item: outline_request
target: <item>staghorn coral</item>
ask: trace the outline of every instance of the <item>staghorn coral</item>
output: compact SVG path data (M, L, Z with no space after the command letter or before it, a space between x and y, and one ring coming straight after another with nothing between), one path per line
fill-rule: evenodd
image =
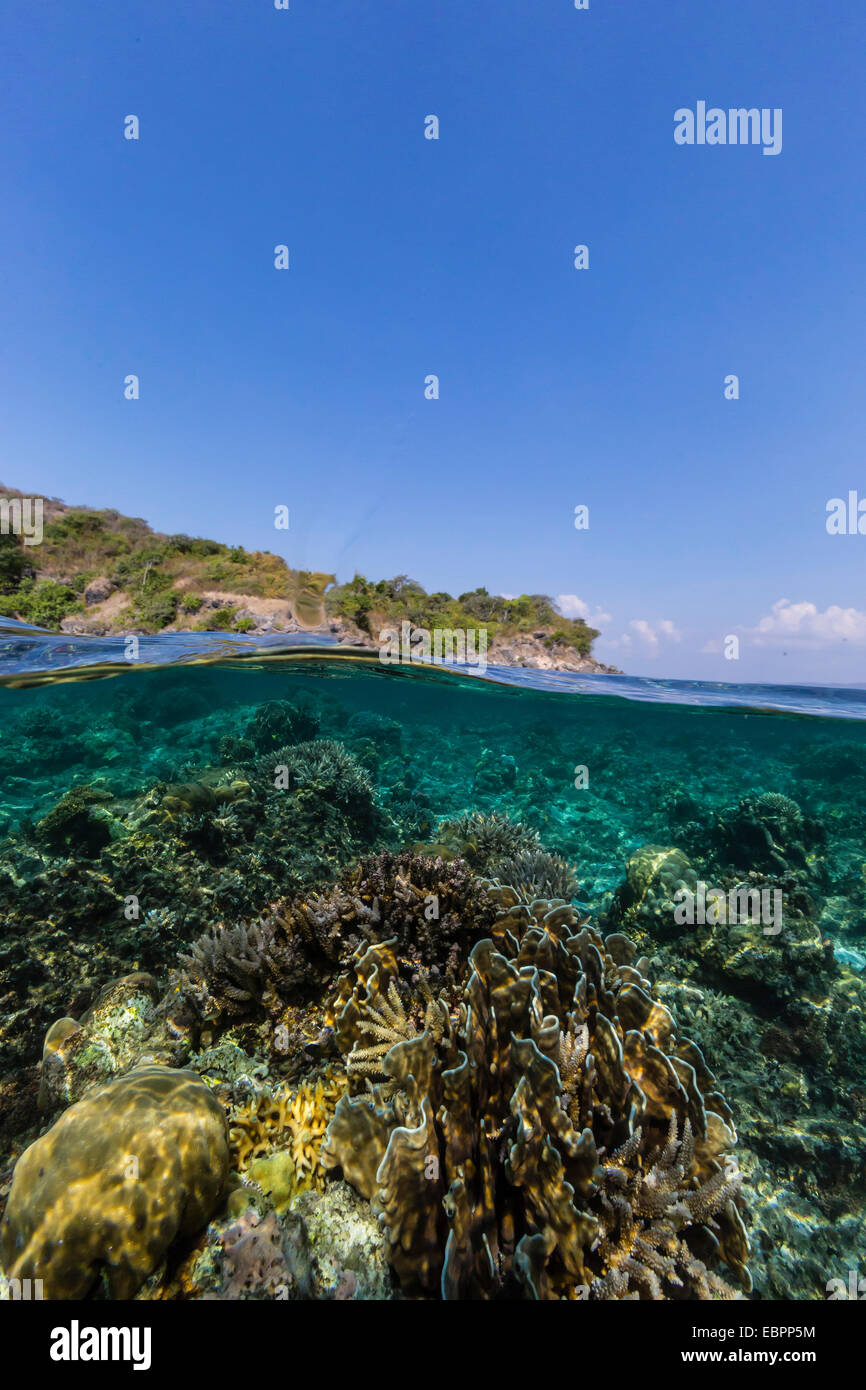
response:
M579 889L577 877L570 865L561 858L541 849L522 851L510 857L496 861L495 881L498 885L507 884L518 894L523 901L530 902L536 898L554 898L570 901L576 897Z
M27 1148L15 1166L12 1187L0 1231L0 1254L7 1277L43 1279L45 1298L72 1299L85 1297L102 1275L112 1297L129 1299L158 1264L176 1237L203 1228L226 1188L229 1160L224 1109L195 1074L155 1064L142 1064L69 1107L49 1131Z
M230 1118L229 1141L238 1169L258 1185L278 1195L276 1205L285 1206L300 1192L310 1189L321 1190L325 1176L320 1164L320 1146L337 1102L345 1089L345 1075L342 1069L331 1067L295 1088L286 1084L262 1090L234 1110Z
M105 812L105 804L112 801L112 796L102 788L90 785L78 785L67 791L35 827L36 838L54 853L79 853L85 856L94 856L111 840L110 824ZM102 816L98 812L99 807L103 807Z
M361 1075L338 1105L323 1148L323 1162L342 1173L378 1209L395 1269L407 1291L430 1294L439 1288L445 1298L492 1297L521 1287L535 1297L711 1298L735 1293L714 1271L721 1262L748 1289L747 1240L738 1209L738 1177L726 1158L736 1139L728 1109L696 1046L676 1036L673 1017L653 995L627 938L616 933L607 943L565 902L538 900L527 906L503 888L494 938L476 943L459 1009L429 1010L425 1028L393 1044L380 1062L385 1084ZM338 1042L348 1056L369 1034L389 969L383 946L372 970L367 952L341 987L350 991L337 1025Z
M366 772L344 745L332 740L314 740L281 747L261 760L260 766L265 776L272 779L282 770L289 791L301 796L312 794L336 806L354 817L375 820L375 804L372 786Z
M510 860L521 854L538 851L542 848L538 832L520 822L513 821L505 814L494 811L489 813L474 812L440 822L437 828L437 840L471 863L474 869L482 875L498 876L498 866L502 860Z
M684 1289L687 1281L698 1298L734 1298L735 1291L697 1257L682 1238L682 1232L693 1229L696 1222L708 1222L738 1192L739 1180L729 1178L722 1168L694 1191L687 1188L687 1179L694 1160L694 1142L689 1119L684 1122L682 1140L678 1139L677 1115L672 1113L665 1146L647 1158L645 1167L635 1166L643 1133L640 1128L603 1163L599 1182L601 1207L599 1253L607 1272L592 1282L591 1293L595 1298L664 1298L665 1283L675 1292Z

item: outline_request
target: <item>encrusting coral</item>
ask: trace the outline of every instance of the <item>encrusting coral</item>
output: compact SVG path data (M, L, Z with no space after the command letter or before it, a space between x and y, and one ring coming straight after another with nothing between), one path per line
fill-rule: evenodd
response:
M229 1166L225 1111L195 1073L153 1064L142 1064L69 1107L45 1134L28 1147L18 1161L0 1232L0 1256L8 1278L40 1278L46 1299L84 1298L102 1276L111 1297L129 1299L160 1262L177 1235L191 1234L205 1226L226 1188Z
M673 1017L654 997L629 939L616 933L605 941L563 901L521 902L515 890L490 888L499 909L491 938L476 942L459 1009L412 994L387 943L366 950L340 988L347 997L336 1027L355 1093L340 1100L323 1146L323 1163L342 1173L379 1211L392 1262L407 1292L452 1298L496 1296L520 1288L534 1297L645 1298L708 1298L736 1296L716 1270L721 1263L748 1290L748 1244L738 1206L739 1176L729 1154L736 1140L729 1111L697 1047L675 1035ZM388 1006L396 1041L376 1058L369 1058L369 1037L390 1041L381 1025ZM360 1055L374 1065L353 1067Z

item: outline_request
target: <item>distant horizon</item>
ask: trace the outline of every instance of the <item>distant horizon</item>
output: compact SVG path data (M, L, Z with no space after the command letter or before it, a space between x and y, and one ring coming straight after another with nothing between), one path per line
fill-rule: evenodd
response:
M544 593L598 630L597 660L652 678L843 687L866 679L866 354L861 234L866 198L858 133L866 120L860 56L866 46L866 9L825 19L809 0L741 0L699 9L687 0L656 7L443 0L431 9L400 0L371 13L342 0L277 10L271 0L240 9L229 0L74 12L58 0L0 16L0 39L15 58L0 96L3 292L0 472L69 502L141 517L162 534L185 532L280 555L291 567L378 578L408 573L428 590ZM833 498L849 511L844 530L828 529ZM290 531L273 530L274 507L290 509Z
M629 671L619 667L618 674L626 678L684 682L697 681L709 684L772 686L799 688L813 686L830 689L866 689L866 680L832 682L816 678L784 680L779 676L763 680L735 675L736 664L727 662L731 674L719 676L674 675L655 669ZM0 498L10 492L19 492L23 496L42 497L67 507L97 511L112 511L142 522L156 535L186 535L195 538L196 534L181 526L167 528L153 524L149 517L125 511L109 502L99 503L73 501L40 488L26 489L0 481ZM528 589L493 590L483 583L483 576L479 583L470 582L444 590L456 596L482 586L492 593L507 598L515 598L521 593L545 594L563 616L584 616L569 611L571 595L553 594L542 588ZM422 585L428 593L443 591L443 586L435 578L426 582L418 575L399 568L387 573L366 573L365 578L375 581L392 578L402 574ZM323 571L323 567L313 564L299 566L272 544L268 546L243 546L246 550L272 554L284 560L288 567ZM605 632L599 628L600 635L593 643L592 657L606 665L619 666L618 662L599 651L605 644ZM240 544L231 532L197 536L202 539L212 540L229 546ZM364 572L350 566L345 572L333 571L338 584L346 583L357 573ZM597 624L586 617L588 625L594 628ZM595 614L596 620L608 616Z

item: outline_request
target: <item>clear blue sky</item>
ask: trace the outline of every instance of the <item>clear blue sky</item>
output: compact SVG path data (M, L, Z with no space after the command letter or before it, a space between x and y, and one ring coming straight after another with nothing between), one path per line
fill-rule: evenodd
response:
M145 516L153 526L279 551L294 565L381 577L406 571L430 588L562 593L607 616L598 652L630 672L725 679L851 681L866 680L866 536L827 536L826 500L865 486L866 349L863 258L866 5L848 0L828 9L810 0L592 0L586 13L567 0L297 0L283 13L268 0L156 0L118 5L18 1L0 21L5 80L0 89L0 352L0 477L5 483ZM673 138L675 109L708 105L783 108L783 152L774 158L753 147L678 147ZM730 632L742 637L739 663L706 649ZM273 530L275 505L290 506L291 532ZM141 400L123 400L126 374L140 375ZM590 246L590 270L573 269L572 247ZM291 269L273 269L275 244L289 244ZM140 116L141 140L123 140L126 115ZM740 375L740 400L723 399L726 374ZM590 506L590 531L574 531L577 503ZM427 114L441 119L439 142L423 138ZM440 400L424 400L427 374L440 376Z

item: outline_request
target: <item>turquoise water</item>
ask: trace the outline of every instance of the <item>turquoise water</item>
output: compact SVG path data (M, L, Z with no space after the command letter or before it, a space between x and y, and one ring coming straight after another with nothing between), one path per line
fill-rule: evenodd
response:
M46 1278L47 1296L284 1297L524 1297L713 1297L728 1288L760 1299L822 1299L858 1265L864 1227L866 1002L866 691L728 686L491 670L485 675L389 667L341 649L261 649L226 639L142 639L140 663L123 662L123 643L38 637L11 624L0 637L4 777L0 789L0 1133L6 1274ZM151 1264L124 1281L100 1243L117 1198L89 1194L86 1241L74 1269L56 1267L62 1215L48 1240L15 1162L64 1113L111 1128L75 1109L144 1060L201 1077L228 1119L227 1185ZM517 982L534 974L539 1008L510 1001L508 1030L494 1028L494 969L477 942L491 939ZM278 964L228 931L285 919ZM244 972L193 946L216 927ZM84 1143L71 1155L51 1149L57 1183L87 1159ZM363 952L396 991L383 1013ZM680 1201L651 1212L645 1179ZM367 1007L378 1028L353 1034L346 1017ZM301 1273L293 1262L299 1222L312 1251ZM447 1086L468 1055L460 1107ZM501 1078L502 1095L481 1094L484 1068ZM603 974L593 986L590 937L596 931ZM699 1138L691 1167L683 1144L686 1120ZM280 1096L307 1119L276 1119ZM365 1160L348 1160L363 1120Z

